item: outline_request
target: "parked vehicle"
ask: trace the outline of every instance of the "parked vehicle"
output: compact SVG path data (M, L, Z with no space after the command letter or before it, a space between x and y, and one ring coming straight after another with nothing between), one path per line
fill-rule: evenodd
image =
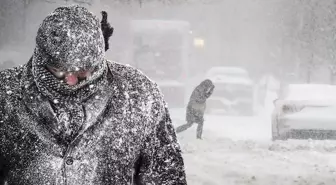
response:
M206 73L206 78L211 79L216 87L212 96L208 99L207 108L207 113L213 113L230 114L239 115L250 116L254 114L254 84L250 77L248 72L245 69L237 67L213 67Z
M290 138L299 139L329 139L336 138L336 86L332 85L318 84L289 84L282 88L279 94L279 98L274 101L274 109L272 115L272 140L285 140Z

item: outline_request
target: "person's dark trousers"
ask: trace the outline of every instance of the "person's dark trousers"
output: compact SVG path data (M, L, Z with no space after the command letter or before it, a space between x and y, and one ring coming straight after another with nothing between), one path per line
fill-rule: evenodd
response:
M199 122L201 123L198 123L196 134L196 138L198 139L202 139L203 126L203 122Z
M182 125L181 125L176 128L176 132L179 133L184 131L191 127L194 124L192 123L187 123ZM201 123L198 123L196 134L196 138L198 139L202 139L203 126L203 122L199 122Z
M181 125L176 128L176 132L179 133L184 131L191 127L193 124L194 123L187 123L182 125Z

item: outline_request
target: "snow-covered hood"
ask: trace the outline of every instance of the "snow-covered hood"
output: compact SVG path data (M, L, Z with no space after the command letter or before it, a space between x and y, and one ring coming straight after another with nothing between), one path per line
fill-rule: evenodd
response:
M308 120L312 121L321 120L334 120L336 125L336 105L334 106L306 106L299 111L291 114L287 114L285 117L286 119L291 120Z
M320 118L327 118L325 117L331 118L331 117L336 119L336 100L329 99L325 99L315 98L317 99L305 100L279 100L276 102L276 106L282 107L283 106L288 106L293 108L296 112L290 113L289 113L285 115L286 119L306 119L313 118L311 119Z

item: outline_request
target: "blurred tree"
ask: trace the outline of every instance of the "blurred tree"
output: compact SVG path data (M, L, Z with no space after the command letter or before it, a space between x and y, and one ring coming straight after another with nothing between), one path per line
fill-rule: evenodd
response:
M273 39L273 41L278 48L278 62L277 66L281 66L282 70L286 73L296 72L295 73L300 72L304 74L306 82L311 82L313 74L317 72L317 68L328 67L333 75L336 75L334 68L329 66L336 66L335 57L336 46L335 45L336 7L334 0L326 0L322 1L314 0L287 0L281 1L277 0L273 0L274 6L276 10L271 14L274 21L272 33L279 37L279 39Z

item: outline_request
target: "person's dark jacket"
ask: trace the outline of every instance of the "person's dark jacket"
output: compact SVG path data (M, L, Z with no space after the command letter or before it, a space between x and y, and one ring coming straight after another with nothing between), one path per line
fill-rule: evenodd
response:
M204 114L206 107L206 101L212 94L215 87L211 80L207 79L203 81L194 89L194 90L191 95L187 108L187 110L186 119L188 123L199 123L204 121Z
M85 111L85 126L80 130L78 135L67 146L55 133L58 123L50 102L37 89L32 73L32 65L31 61L24 66L0 72L1 83L0 90L0 185L15 185L127 185L132 184L145 185L187 185L184 169L184 165L180 147L177 141L175 132L166 106L163 97L156 84L151 81L139 71L124 65L108 61L108 87L89 99L82 105Z

